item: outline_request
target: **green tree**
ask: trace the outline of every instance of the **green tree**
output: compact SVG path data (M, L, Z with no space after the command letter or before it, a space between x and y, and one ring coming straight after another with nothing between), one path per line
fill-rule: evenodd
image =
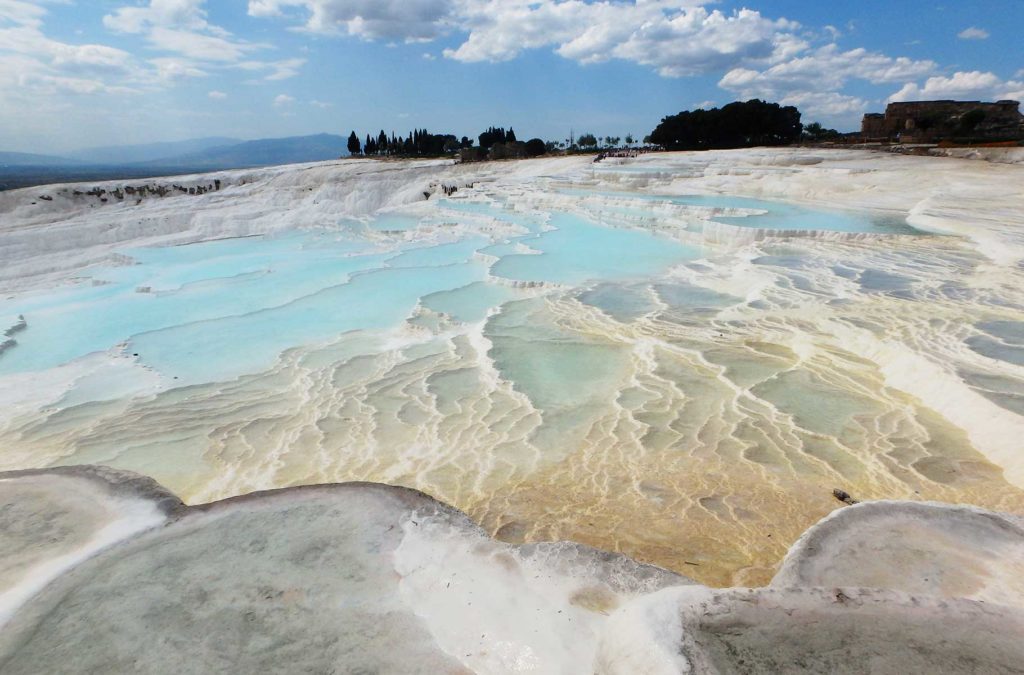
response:
M838 139L842 135L837 130L825 128L818 122L814 122L804 126L802 134L803 138L809 141L815 142Z
M547 149L545 142L539 138L532 138L526 142L525 147L527 155L531 157L535 157L544 154Z
M580 147L591 148L597 146L598 142L597 138L594 134L590 133L585 133L578 137L576 142Z
M670 150L702 150L720 148L738 148L760 146L777 146L790 144L799 141L803 127L799 110L792 106L784 106L755 99L744 102L733 102L722 107L706 110L686 111L663 118L650 137L654 143Z
M347 142L347 149L351 155L359 155L362 149L360 140L354 131L352 131Z

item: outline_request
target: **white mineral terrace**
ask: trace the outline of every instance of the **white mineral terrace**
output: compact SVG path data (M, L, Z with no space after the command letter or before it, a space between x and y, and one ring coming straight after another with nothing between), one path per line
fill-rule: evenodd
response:
M105 468L84 466L0 475L0 593L6 603L0 625L0 671L7 675L58 672L204 673L325 672L354 673L596 673L600 675L758 673L1020 673L1024 657L1023 531L1018 518L975 508L916 502L872 502L846 507L809 530L792 549L769 588L711 589L668 571L574 543L508 544L495 541L463 514L419 492L363 482L283 489L188 508L150 479Z
M892 499L967 504L999 512L1024 513L1024 166L945 157L906 157L861 151L783 149L649 155L594 164L586 157L475 164L354 160L115 183L47 186L0 193L0 471L98 463L151 476L189 504L201 504L259 490L360 480L415 488L463 511L489 536L512 545L567 540L625 554L715 587L768 585L800 533L841 505L831 493L839 487L860 500ZM459 667L487 670L461 653L468 634L444 622L457 611L402 559L413 552L441 568L452 562L410 535L404 521L392 542L401 579L392 600L426 623L418 640ZM151 512L116 508L109 524L3 592L1 611L35 592L117 536L149 525ZM537 624L546 640L565 646L560 626ZM1011 572L992 572L991 589L1014 588ZM550 670L581 652L542 658ZM980 591L956 590L966 603L988 598ZM511 644L520 625L497 626ZM509 599L531 612L526 592ZM667 594L669 603L699 601ZM505 647L488 643L489 659Z

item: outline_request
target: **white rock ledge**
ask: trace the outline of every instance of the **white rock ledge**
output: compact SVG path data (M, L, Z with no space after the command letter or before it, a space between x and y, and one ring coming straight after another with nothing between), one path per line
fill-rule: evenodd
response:
M6 598L8 615L0 633L0 673L164 673L168 672L497 673L1020 673L1024 667L1024 612L1019 585L1024 533L1015 517L970 508L928 503L875 502L844 508L809 530L791 550L771 587L759 589L709 589L671 572L574 543L512 545L494 541L462 513L414 490L364 482L281 489L188 508L149 478L101 467L71 467L0 474L0 597Z

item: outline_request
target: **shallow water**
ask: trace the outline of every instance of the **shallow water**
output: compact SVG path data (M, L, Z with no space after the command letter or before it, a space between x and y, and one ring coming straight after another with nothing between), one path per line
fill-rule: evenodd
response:
M71 369L62 390L40 404L17 404L0 416L1 468L97 461L152 474L192 503L297 483L368 479L417 487L468 512L487 529L510 541L570 539L622 551L712 583L761 583L796 535L835 505L831 488L843 487L859 498L902 497L1024 505L1024 496L976 449L964 430L887 381L885 356L947 353L956 381L1010 414L1019 414L1024 383L1004 366L1020 365L1021 323L1013 320L1016 292L982 289L972 281L980 259L951 238L926 236L890 214L832 210L728 196L668 196L655 189L567 188L568 179L538 180L514 195L493 187L321 228L161 248L123 248L131 264L87 270L63 287L0 299L0 318L24 316L27 326L0 356L0 386ZM826 230L850 237L706 241L700 231L708 222L780 232Z
M856 233L895 234L923 234L919 230L909 225L902 214L817 208L777 201L727 195L692 195L676 196L648 193L626 193L565 188L559 191L563 194L586 197L623 197L637 205L612 207L617 212L626 215L646 215L652 207L665 204L710 210L715 221L743 227L774 230L812 231L817 230ZM746 212L739 215L736 211Z

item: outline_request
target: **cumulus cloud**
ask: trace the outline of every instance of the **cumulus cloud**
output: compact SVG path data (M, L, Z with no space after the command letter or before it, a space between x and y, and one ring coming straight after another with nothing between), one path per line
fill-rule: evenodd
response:
M218 62L236 62L245 54L261 47L233 38L229 32L218 26L208 23L204 5L206 0L149 0L148 5L123 7L103 17L103 24L113 32L144 35L152 46L158 49L176 53L195 60Z
M158 66L161 79L171 79L185 75L192 76L204 76L209 68L237 68L253 71L263 71L262 80L277 81L294 77L306 60L299 57L275 61L263 61L251 58L251 53L270 48L270 45L253 43L236 37L222 27L209 23L206 8L206 0L149 0L145 4L120 8L103 17L103 24L113 32L143 35L152 48L175 55L151 61Z
M735 89L754 84L762 88L776 88L781 87L813 91L841 88L849 79L858 79L876 83L894 82L933 73L937 66L934 62L926 60L913 60L903 57L894 58L860 48L846 51L841 50L833 43L777 63L764 70L738 69L727 72L719 84L728 89Z
M1015 98L1014 94L1024 93L1014 89L1024 89L1024 84L1012 81L1005 82L994 73L978 71L955 72L952 76L936 76L928 78L922 87L914 82L909 82L888 98L889 102L944 99L982 99Z
M0 0L0 95L8 106L28 95L118 93L133 93L143 85L148 68L127 51L100 44L70 44L47 37L42 30L47 9L37 4L20 0Z
M910 81L936 74L937 63L892 56L863 49L841 50L835 42L843 33L833 25L811 32L792 20L770 17L749 8L728 12L716 8L711 0L636 0L630 3L611 0L248 0L250 16L279 18L298 30L394 43L436 40L441 37L456 38L456 45L441 51L445 58L465 62L499 62L514 59L527 50L545 49L584 65L620 60L648 67L665 77L685 77L724 72L719 86L743 98L759 97L806 106L809 114L835 117L860 113L868 104L864 99L842 92L849 80L860 80L874 84Z
M118 8L114 13L104 16L103 22L106 27L117 32L138 34L151 28L173 26L191 30L212 30L223 32L207 23L206 14L202 7L204 0L150 0L149 5Z
M160 57L160 58L149 59L149 63L156 68L158 79L162 81L169 81L189 77L202 77L207 75L207 72L201 68L198 64L191 60L177 57Z
M309 32L325 34L344 34L371 40L390 40L419 41L435 39L446 32L448 22L454 3L450 0L250 0L248 7L249 14L258 17L271 17L288 16L295 19L293 10L298 9L305 14L300 27Z
M280 108L289 106L296 100L292 96L285 94L280 94L273 99L273 103L274 107Z
M964 40L983 40L987 39L991 36L988 31L984 29L972 26L965 29L956 35L958 38Z
M453 33L466 35L461 45L443 52L447 58L467 62L510 60L528 49L551 48L564 57L586 64L621 59L652 67L665 76L678 77L736 64L739 60L765 58L798 42L790 33L799 27L794 21L766 18L756 11L744 9L733 13L707 10L699 0L638 0L634 3L589 0L250 0L248 7L251 16L283 18L304 31L394 42L430 41Z
M828 118L848 118L865 110L869 102L861 98L840 93L850 80L860 80L875 83L897 82L934 73L938 65L931 61L892 57L863 49L843 50L833 43L778 62L765 69L737 68L728 71L719 82L719 86L736 94L742 98L763 98L797 106L810 116Z
M237 62L234 66L239 69L261 74L260 79L246 80L250 84L255 84L261 81L280 81L296 76L301 68L307 61L303 58L294 58L280 61L267 61L249 60Z
M211 90L213 91L208 92L208 97L213 100L223 100L229 96L224 92L216 90Z
M791 33L799 24L782 19L768 19L756 11L744 9L730 14L697 6L659 0L641 0L635 4L573 0L562 2L520 2L500 3L468 0L464 3L461 25L469 34L458 48L444 50L445 57L466 62L507 60L518 56L523 50L550 47L561 56L585 64L621 59L653 68L663 76L676 77L695 75L732 66L747 60L767 59L778 51L791 48L795 40Z

